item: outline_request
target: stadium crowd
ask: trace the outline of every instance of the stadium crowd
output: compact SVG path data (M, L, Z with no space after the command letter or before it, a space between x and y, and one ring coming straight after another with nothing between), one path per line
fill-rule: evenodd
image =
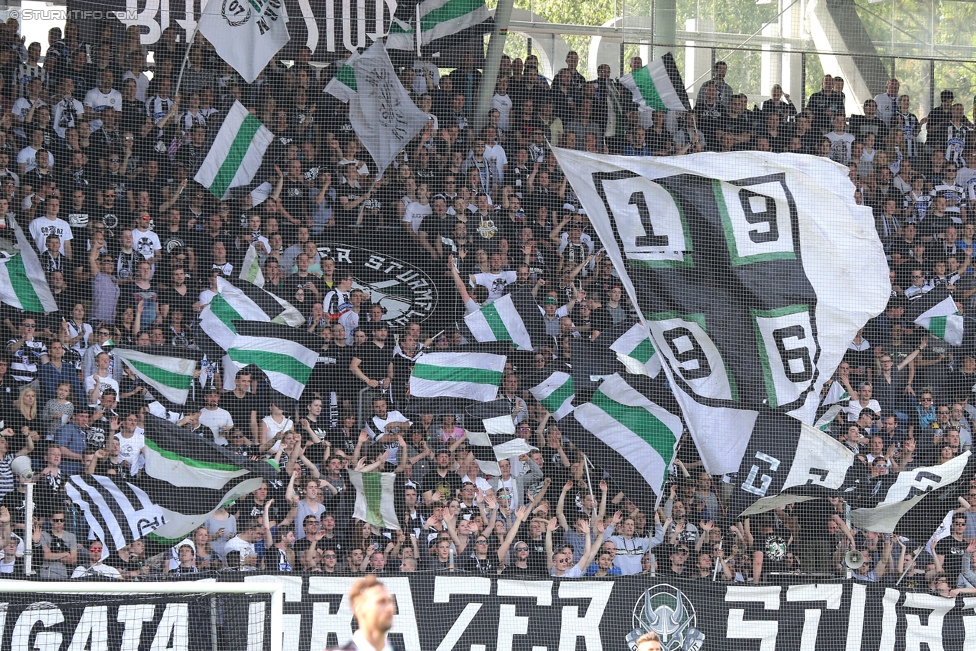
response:
M225 568L351 574L449 570L519 577L594 577L648 573L675 578L761 583L776 573L841 573L844 552L856 548L867 558L853 579L890 582L907 569L910 583L945 593L976 590L976 477L945 538L911 562L925 542L851 529L842 499L808 501L745 520L729 519L730 483L705 473L690 438L684 437L659 511L643 514L614 482L614 468L592 468L527 389L524 376L553 364L567 364L570 338L590 338L637 317L547 143L598 153L663 156L750 150L822 155L849 167L858 202L871 206L889 258L893 290L888 310L856 336L827 394L843 407L828 430L857 453L857 480L877 488L903 470L944 462L971 448L976 358L955 352L905 319L906 306L934 288L946 288L966 311L974 309L976 222L968 221L968 206L976 197L976 148L972 123L949 90L938 107L920 121L895 79L857 115L846 115L843 79L831 76L801 105L775 85L768 100L752 108L730 85L719 61L688 112L641 111L604 65L587 81L572 51L551 82L540 74L538 58L503 59L487 127L474 129L473 105L484 79L469 56L447 75L428 57L404 63L401 80L431 121L381 179L351 127L345 107L323 90L337 66L312 66L308 49L299 48L286 66L277 56L253 84L245 84L200 36L176 91L185 48L169 28L154 46L151 73L137 27L118 35L107 27L90 43L81 42L77 23L51 30L47 44L21 42L15 20L0 25L0 220L12 255L11 217L34 242L60 310L46 314L1 308L7 346L0 360L0 503L1 573L19 574L26 538L42 577L184 575ZM165 405L179 425L248 456L279 461L279 477L238 503L223 507L175 547L157 553L141 539L101 561L102 547L63 490L68 476L87 472L138 481L144 413L160 404L152 389L111 353L114 345L201 351L200 381L184 406ZM553 345L511 357L499 388L532 452L500 463L500 476L484 476L470 452L461 415L407 412L410 371L418 353L462 344L461 316L512 291L529 289L538 303ZM258 368L228 369L197 323L219 276L236 279L253 245L269 290L302 310L308 331L321 338L320 362L300 402L272 393ZM371 289L329 253L338 244L390 249L456 290L429 321L391 328ZM275 134L258 185L219 201L193 180L232 101L239 100ZM355 494L344 468L395 470L400 531L378 529L352 519ZM14 476L10 461L26 454L34 463L38 513L29 532L24 521L25 481Z

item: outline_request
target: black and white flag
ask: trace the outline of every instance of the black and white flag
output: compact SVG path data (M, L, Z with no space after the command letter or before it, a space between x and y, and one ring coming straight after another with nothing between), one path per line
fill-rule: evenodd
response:
M827 434L788 415L768 409L760 412L735 479L729 516L733 520L782 507L790 503L825 497L836 493L844 488L847 475L855 457L853 450Z
M851 514L851 524L861 530L883 533L891 533L904 530L909 523L901 524L901 520L911 513L909 520L921 520L932 526L922 535L927 536L933 532L946 513L946 509L927 508L925 513L915 513L923 499L939 495L950 509L959 507L954 494L938 495L964 477L972 452L967 451L957 457L937 466L923 467L898 473L897 477L874 507L852 509ZM925 530L924 526L912 528ZM917 536L921 532L912 532Z
M498 461L528 453L532 447L528 440L516 436L516 430L511 410L511 403L507 400L502 399L491 402L471 404L466 410L466 425L468 449L476 459L483 473L496 476L500 474Z
M856 205L846 168L817 157L745 152L660 158L609 156L552 148L633 302L639 307L709 474L736 472L761 407L788 412L804 422L813 423L822 385L833 373L858 328L883 311L890 293L887 265L870 209Z
M66 494L81 508L96 537L105 544L106 549L119 550L131 542L145 537L166 523L162 508L154 503L142 488L124 481L115 481L107 476L93 475L80 476L74 475L65 486Z

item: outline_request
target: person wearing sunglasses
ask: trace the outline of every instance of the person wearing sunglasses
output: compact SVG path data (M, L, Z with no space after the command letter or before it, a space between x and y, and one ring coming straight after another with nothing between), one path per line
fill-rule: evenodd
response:
M63 511L56 511L51 513L50 517L51 531L43 531L41 535L42 556L43 562L38 573L41 580L68 579L67 565L76 565L78 556L77 547L77 537L72 533L65 530L65 515Z

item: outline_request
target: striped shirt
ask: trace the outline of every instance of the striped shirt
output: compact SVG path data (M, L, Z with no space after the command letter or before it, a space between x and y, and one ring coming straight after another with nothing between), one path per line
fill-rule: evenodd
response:
M30 383L37 377L38 367L41 358L47 354L47 348L40 340L25 341L22 347L12 354L12 358L10 370L13 379L21 383ZM8 351L11 345L17 343L20 339L10 339L8 343Z

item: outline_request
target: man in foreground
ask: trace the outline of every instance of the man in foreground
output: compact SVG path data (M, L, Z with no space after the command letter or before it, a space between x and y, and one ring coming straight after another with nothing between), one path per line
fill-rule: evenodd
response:
M392 627L396 606L394 599L382 583L378 581L375 575L370 574L352 584L349 594L352 608L358 624L358 628L353 635L352 640L343 646L340 650L373 651L394 651L386 637Z

